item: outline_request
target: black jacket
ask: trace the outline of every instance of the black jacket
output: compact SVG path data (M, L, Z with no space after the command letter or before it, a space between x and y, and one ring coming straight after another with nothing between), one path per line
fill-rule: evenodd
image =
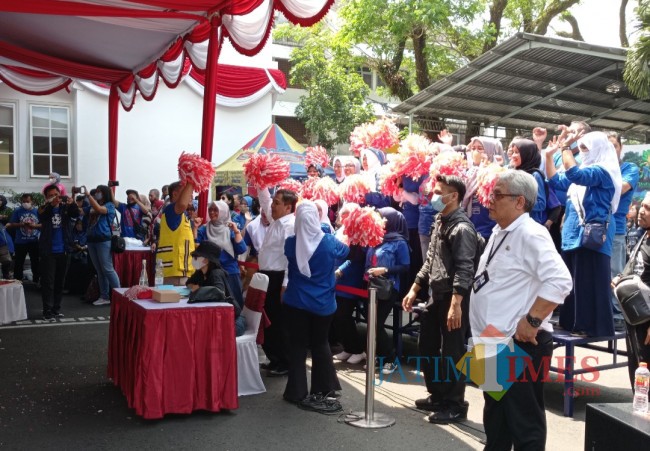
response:
M38 209L39 221L41 225L39 241L39 253L42 255L47 255L52 253L53 214L53 207L49 202ZM60 216L64 242L64 249L68 249L71 241L71 230L72 224L71 219L76 218L79 214L78 207L74 202L70 204L60 203L59 206Z
M451 293L459 294L466 298L470 291L475 271L475 258L479 249L477 233L473 225L462 208L457 209L445 217L440 213L436 216L431 233L431 240L424 264L416 277L415 282L421 287L431 286L433 299L443 299Z

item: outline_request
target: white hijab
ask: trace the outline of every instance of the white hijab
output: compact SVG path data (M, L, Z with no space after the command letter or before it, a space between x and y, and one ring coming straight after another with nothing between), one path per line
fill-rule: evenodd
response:
M336 182L340 184L346 178L345 173L345 162L346 160L342 157L338 156L334 158L332 163L332 167L334 167L337 161L340 163L341 167L341 177L339 177L335 175L335 178Z
M233 245L231 239L231 233L227 224L230 220L229 206L225 202L221 201L216 201L210 205L218 209L218 217L213 221L209 221L206 225L206 233L208 240L216 244L224 251L234 258L235 256Z
M316 205L310 201L303 201L298 206L296 210L295 225L294 227L296 240L296 258L299 271L306 277L311 277L311 271L309 265L309 261L324 236L324 232L320 229L320 221Z
M328 216L328 212L329 208L327 204L324 200L320 199L316 200L314 200L314 203L318 205L320 208L320 220L321 224L327 224L330 228L330 230L333 230L333 228L330 220Z
M583 136L578 142L578 146L585 145L589 151L580 153L582 157L582 162L579 168L583 168L595 165L602 167L610 176L614 185L615 191L611 203L612 213L616 212L620 199L622 187L622 178L618 158L614 147L609 140L606 134L602 132L592 132ZM567 195L572 199L576 198L581 205L586 191L586 186L578 185L574 183L569 188ZM576 210L581 209L575 204Z

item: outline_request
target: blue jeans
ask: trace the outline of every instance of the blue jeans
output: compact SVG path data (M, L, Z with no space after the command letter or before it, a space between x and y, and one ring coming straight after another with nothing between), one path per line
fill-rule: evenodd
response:
M623 271L626 263L626 235L615 235L613 240L611 260L611 277L612 279ZM617 300L612 291L611 300L614 319L624 320Z
M90 258L97 273L100 292L100 298L110 300L110 294L113 288L120 288L120 282L112 262L111 245L111 241L106 241L102 242L88 242L88 251Z

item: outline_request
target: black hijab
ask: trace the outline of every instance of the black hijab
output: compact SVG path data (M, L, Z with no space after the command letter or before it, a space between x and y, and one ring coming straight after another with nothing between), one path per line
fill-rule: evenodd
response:
M403 240L408 242L408 229L406 221L403 214L391 207L383 207L378 210L382 217L386 219L385 232L383 242L387 242Z
M516 139L512 144L518 148L520 156L521 162L520 166L515 169L524 171L532 175L535 170L540 170L541 161L541 157L539 153L537 145L532 140L526 139Z

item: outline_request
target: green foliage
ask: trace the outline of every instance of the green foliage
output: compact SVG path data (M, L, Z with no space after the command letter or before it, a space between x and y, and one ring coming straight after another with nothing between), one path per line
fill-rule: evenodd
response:
M20 205L21 201L21 196L26 192L17 192L11 189L7 189L2 193L7 199L8 203L11 203L15 205ZM32 202L35 207L39 207L45 203L44 195L40 192L31 192Z
M317 26L312 29L307 29L289 26L280 26L275 32L275 37L288 38L303 45L293 50L291 58L292 67L290 75L292 83L300 85L306 90L307 94L301 97L295 114L305 125L315 142L329 149L338 144L347 142L350 134L357 125L369 121L374 117L371 106L365 103L370 90L356 70L357 61L344 46L334 42L330 32Z
M639 6L636 10L640 23L639 28L639 37L637 41L630 49L628 53L624 71L624 80L631 93L639 98L644 99L650 98L650 0L640 0Z

